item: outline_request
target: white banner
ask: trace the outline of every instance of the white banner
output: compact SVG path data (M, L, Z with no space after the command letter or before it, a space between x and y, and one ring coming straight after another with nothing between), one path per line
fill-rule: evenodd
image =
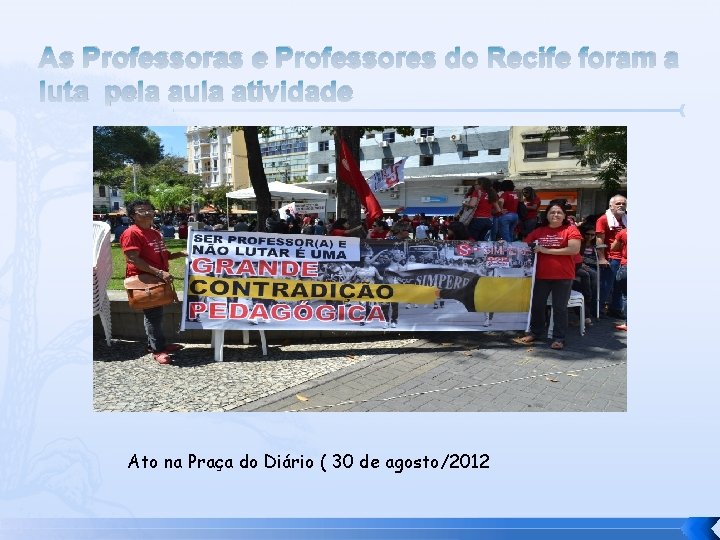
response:
M247 329L248 325L267 324L269 329L296 330L360 330L395 329L399 331L522 330L526 325L532 274L532 250L524 243L479 243L464 241L422 242L370 240L347 237L218 232L192 233L189 239L189 261L186 274L182 329Z

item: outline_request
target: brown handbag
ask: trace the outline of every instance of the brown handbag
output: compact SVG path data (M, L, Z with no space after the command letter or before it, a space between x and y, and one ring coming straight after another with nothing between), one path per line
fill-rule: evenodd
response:
M469 196L463 201L463 205L455 216L457 220L468 226L472 220L476 209L478 205L479 201L478 197Z
M158 277L145 273L125 278L124 283L125 289L127 290L128 300L130 307L137 310L143 310L178 302L179 301L172 281L168 284Z

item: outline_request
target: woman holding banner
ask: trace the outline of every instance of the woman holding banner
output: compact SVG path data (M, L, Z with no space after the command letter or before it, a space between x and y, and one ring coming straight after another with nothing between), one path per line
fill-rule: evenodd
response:
M568 303L575 274L574 255L579 253L582 237L578 229L568 221L564 200L557 199L550 202L540 227L534 230L525 238L525 242L534 247L537 259L530 314L530 331L523 336L513 340L516 344L529 345L541 338L546 333L546 306L548 298L552 293L553 321L553 332L551 348L558 350L563 349L568 323Z

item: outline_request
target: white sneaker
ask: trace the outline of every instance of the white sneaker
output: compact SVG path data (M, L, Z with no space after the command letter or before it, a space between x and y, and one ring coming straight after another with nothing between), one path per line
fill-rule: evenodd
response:
M257 325L259 324L259 320L257 319L251 319L250 322L250 324Z
M408 309L409 309L412 307L408 304L406 304L405 308Z
M419 307L418 304L413 304L415 305L412 307L417 308Z
M484 323L483 322L483 326L487 327L491 326L491 319L488 317L486 317L486 319Z
M397 323L396 322L392 322L390 325L391 328L395 328L397 327Z
M385 322L383 325L383 329L385 329L389 328L389 323Z

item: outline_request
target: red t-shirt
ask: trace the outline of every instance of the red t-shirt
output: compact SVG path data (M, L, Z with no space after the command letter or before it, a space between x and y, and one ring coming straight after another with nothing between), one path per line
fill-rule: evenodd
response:
M123 252L132 251L138 251L140 258L150 265L164 271L169 271L168 257L168 253L162 236L159 231L152 229L142 229L133 223L124 233L119 241ZM126 277L137 275L143 272L134 265L128 262L126 266Z
M537 255L536 279L558 280L575 279L575 260L573 255L555 255L541 253ZM538 227L528 234L524 241L529 244L536 241L539 245L549 248L566 248L570 239L582 240L582 236L579 230L574 225L563 225L557 228L546 226Z
M541 203L541 199L536 196L533 200L528 202L537 207L534 209L527 208L527 215L526 220L532 220L530 219L537 220L538 210Z
M347 236L347 230L343 228L336 228L331 230L330 230L328 234L330 236Z
M617 227L609 227L607 217L604 213L596 222L596 233L604 235L604 244L608 247L604 249L606 259L621 259L621 253L618 251L612 251L610 248L618 232L626 227L621 224Z
M618 231L615 237L615 240L621 242L622 245L620 250L621 258L621 265L627 265L627 229L623 229Z
M500 197L503 201L503 209L510 213L517 213L518 206L519 202L519 198L517 194L513 191L504 191Z
M479 192L479 201L475 211L473 215L474 218L492 218L493 205L489 201L488 192Z

